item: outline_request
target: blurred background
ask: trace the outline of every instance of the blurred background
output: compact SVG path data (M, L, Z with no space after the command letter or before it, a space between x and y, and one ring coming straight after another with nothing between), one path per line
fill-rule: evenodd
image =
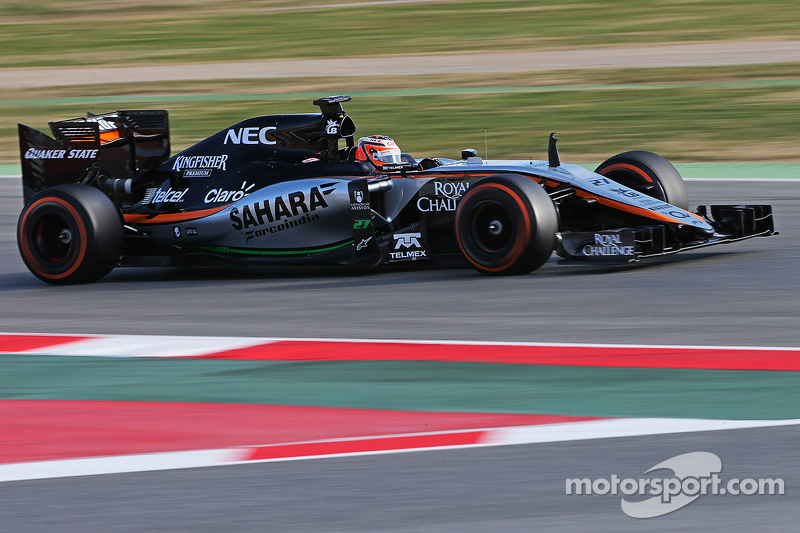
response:
M474 148L491 158L546 159L548 133L560 132L562 161L592 166L624 150L652 150L675 162L685 178L693 166L735 177L797 177L800 159L800 2L736 0L231 0L0 0L0 176L19 176L17 122L48 132L48 122L125 109L168 109L173 153L254 114L318 112L311 100L341 93L354 97L345 107L362 135L386 134L413 156L459 157L461 148ZM224 269L116 269L103 284L46 288L24 268L15 243L22 192L17 179L0 179L0 332L360 338L715 346L798 346L800 182L688 182L692 202L775 204L780 236L621 268L556 266L555 260L534 275L491 279L467 270L418 270L363 273L243 271ZM571 499L564 496L564 478L633 475L678 454L703 450L721 455L728 476L798 479L798 426L775 428L378 456L0 484L0 531L435 531L696 531L796 531L800 513L797 490L777 498L707 499L662 520L644 523L623 516L618 498ZM5 412L0 433L12 449L35 450L37 444L59 441L43 432L71 429L69 416L53 410L49 427L9 399L36 402L86 401L85 414L112 399L119 403L176 402L216 412L216 401L316 405L572 415L797 418L797 372L619 369L401 362L289 363L107 358L8 355L1 361L0 384ZM186 416L169 408L152 415L177 432ZM122 411L116 419L139 440L149 436ZM18 428L32 428L49 438L23 440ZM107 438L76 426L92 445ZM407 391L405 405L385 391Z
M596 163L625 149L651 150L677 162L751 161L800 162L800 122L795 118L800 100L800 55L794 42L800 22L800 4L793 0L757 3L746 0L509 1L505 0L273 1L144 0L91 3L75 0L24 2L0 1L0 164L6 170L18 164L17 121L47 132L47 122L120 109L159 108L169 110L174 153L239 120L258 114L316 112L311 99L336 93L354 96L346 108L358 127L357 135L384 134L394 137L404 150L416 156L456 157L462 148L488 149L490 158L546 158L546 137L552 130L562 133L561 154L566 162ZM89 73L84 80L66 79L63 69ZM191 66L189 77L171 75Z

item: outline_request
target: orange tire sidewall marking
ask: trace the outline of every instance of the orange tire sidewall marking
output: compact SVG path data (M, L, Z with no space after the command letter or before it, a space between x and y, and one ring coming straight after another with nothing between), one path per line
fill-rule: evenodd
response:
M46 197L40 199L30 206L19 225L19 240L22 245L23 250L23 255L30 260L30 268L43 277L51 279L61 279L70 275L80 266L85 256L87 243L86 231L84 223L76 210L67 202L61 198L53 197ZM78 256L73 266L67 271L63 273L54 275L46 273L41 271L41 262L35 259L30 249L27 237L24 234L24 230L27 219L30 214L35 208L44 203L51 203L59 205L64 208L73 216L79 231L80 239L80 244L78 252Z
M526 243L530 238L530 220L527 208L518 194L510 188L500 184L488 183L470 189L469 193L476 194L474 191L479 191L483 189L499 189L507 193L517 204L523 214L524 222L524 231L517 234L514 246L510 253L510 259L500 267L486 267L475 262L465 250L462 244L459 232L457 232L457 239L460 250L470 263L479 268L491 272L500 272L508 268L513 265L513 261L522 251Z
M603 169L598 173L604 176L608 173L620 170L625 170L632 171L638 174L643 177L647 181L653 183L653 179L645 172L640 168L630 164L624 163L617 163Z

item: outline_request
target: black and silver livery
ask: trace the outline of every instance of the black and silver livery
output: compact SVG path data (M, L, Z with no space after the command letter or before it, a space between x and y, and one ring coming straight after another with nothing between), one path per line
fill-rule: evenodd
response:
M127 110L50 123L52 136L19 124L25 206L19 218L17 237L22 258L33 274L48 283L61 284L97 281L117 266L139 265L168 258L179 264L208 262L314 265L335 264L371 267L385 264L460 259L486 275L525 274L543 265L555 251L566 261L588 263L627 263L653 256L775 233L769 205L714 205L690 211L684 182L673 166L655 153L635 151L612 156L593 172L560 161L554 134L550 138L547 161L483 161L474 150L463 150L460 159L426 158L419 161L404 153L400 163L377 168L358 156L355 124L341 106L351 97L337 96L315 100L318 113L259 116L243 120L172 156L167 111Z

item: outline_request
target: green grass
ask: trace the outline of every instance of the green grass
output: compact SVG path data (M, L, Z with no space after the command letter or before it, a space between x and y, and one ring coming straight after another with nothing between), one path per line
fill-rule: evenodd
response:
M766 4L742 0L596 0L530 1L474 0L332 8L301 9L333 2L329 0L309 0L294 2L234 1L230 2L138 0L134 3L117 0L88 4L77 0L23 2L16 0L0 4L0 64L9 67L216 61L301 57L305 58L455 52L486 50L527 50L584 46L607 46L728 40L796 38L800 21L800 4L793 0L774 0Z
M16 123L21 122L46 131L48 121L125 108L162 108L170 111L173 147L177 151L241 119L258 114L313 111L312 98L333 94L353 94L354 100L346 106L362 134L382 133L395 137L405 150L416 155L456 156L463 147L475 147L483 155L486 129L491 158L544 158L548 132L561 131L563 160L574 162L598 161L624 150L645 148L677 161L800 161L800 123L795 119L800 99L800 64L670 69L635 69L437 76L226 80L62 87L0 91L0 164L18 163ZM138 0L134 11L128 1L114 0L88 5L74 0L29 2L0 0L0 63L4 68L44 66L162 64L253 59L339 57L482 51L523 51L577 47L637 46L661 43L754 39L796 39L800 20L800 4L793 0L760 4L742 0L522 1L456 1L335 8L304 8L336 3L340 0L273 1Z
M44 130L48 121L125 108L163 108L169 110L174 150L180 150L233 123L253 115L292 112L314 112L311 100L321 95L347 93L355 98L345 106L356 122L359 135L381 133L394 137L405 151L418 155L457 156L462 148L473 147L484 153L486 128L491 158L545 158L547 136L552 130L562 133L561 153L566 162L600 161L611 155L633 148L654 151L674 161L800 161L800 125L795 116L800 104L800 80L779 76L787 67L686 69L667 71L572 73L566 79L555 73L535 76L426 79L403 84L404 79L386 79L368 86L357 80L287 80L270 84L268 93L259 81L174 83L162 84L158 95L147 85L43 89L12 97L10 92L0 93L0 114L9 118L0 125L0 164L17 162L16 121ZM607 83L612 78L625 83ZM796 64L789 69L800 71Z

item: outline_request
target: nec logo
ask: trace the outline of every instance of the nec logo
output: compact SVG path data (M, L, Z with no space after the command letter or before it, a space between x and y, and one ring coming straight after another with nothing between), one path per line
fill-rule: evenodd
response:
M260 128L254 127L246 127L248 128L229 129L226 134L223 144L228 144L228 141L235 145L244 144L255 145L259 144L270 145L276 144L276 142L268 140L267 135L268 132L277 128L273 127L264 127Z
M403 234L394 234L394 238L396 241L395 250L402 248L411 248L412 246L418 248L422 248L422 247L417 239L421 237L421 233L407 233Z

